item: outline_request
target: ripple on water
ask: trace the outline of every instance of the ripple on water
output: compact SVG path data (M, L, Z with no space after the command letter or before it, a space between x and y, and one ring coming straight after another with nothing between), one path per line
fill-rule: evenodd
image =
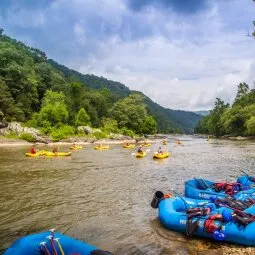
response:
M150 208L150 202L155 191L159 190L170 192L172 187L182 194L184 185L184 181L195 176L202 176L209 179L224 179L233 180L241 174L240 170L254 170L254 154L255 144L246 142L216 141L209 143L204 139L196 139L187 136L183 142L185 146L176 146L174 137L165 147L173 153L169 158L157 161L152 160L152 154L161 146L161 142L155 143L150 147L146 158L137 159L131 154L136 150L123 150L121 145L113 145L109 151L95 151L92 146L84 146L84 149L73 153L72 157L56 158L27 158L23 155L28 148L0 148L0 251L6 248L17 238L34 232L46 230L53 227L64 233L118 254L175 254L182 255L191 254L202 255L208 253L208 249L218 254L228 246L220 246L207 240L195 238L190 239L181 234L166 230L162 227L157 219L157 211ZM63 147L64 151L69 147Z

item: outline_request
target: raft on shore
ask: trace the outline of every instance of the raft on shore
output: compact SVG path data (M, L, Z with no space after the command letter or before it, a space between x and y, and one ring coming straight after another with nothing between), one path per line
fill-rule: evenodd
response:
M63 254L70 255L68 254L91 255L110 255L112 253L101 250L96 247L78 240L56 232L52 236L52 232L48 231L47 232L43 232L26 236L21 238L16 241L5 251L3 255L25 255L54 254Z

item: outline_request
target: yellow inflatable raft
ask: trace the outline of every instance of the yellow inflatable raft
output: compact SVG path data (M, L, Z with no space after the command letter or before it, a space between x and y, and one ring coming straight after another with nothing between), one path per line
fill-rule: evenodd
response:
M48 156L69 156L73 153L71 152L54 152L56 153L47 151L46 153L45 151L45 155Z
M78 150L84 148L80 145L73 145L75 146L70 146L69 149L76 150Z
M170 153L169 152L166 152L162 153L156 153L153 155L153 159L161 159L169 157Z
M35 157L45 155L46 151L43 150L35 153L28 153L30 152L24 154L28 157Z
M138 153L137 151L136 156L136 158L141 158L146 156L147 155L146 152Z
M97 146L93 148L96 150L105 150L110 149L110 146Z
M123 148L135 148L135 144L130 144L128 145L123 145Z
M145 143L141 144L143 147L147 147L151 146L151 143Z

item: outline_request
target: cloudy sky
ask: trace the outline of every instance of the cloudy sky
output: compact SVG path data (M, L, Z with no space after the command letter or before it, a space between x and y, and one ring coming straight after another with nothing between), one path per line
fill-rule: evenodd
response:
M5 33L34 47L40 48L47 53L48 57L80 72L93 74L124 83L131 89L142 91L160 105L174 109L193 110L204 110L211 109L217 96L228 102L232 102L238 84L243 81L252 85L252 81L255 77L255 40L245 35L253 28L252 22L255 18L255 5L252 0L71 0L0 0L0 27L4 27Z

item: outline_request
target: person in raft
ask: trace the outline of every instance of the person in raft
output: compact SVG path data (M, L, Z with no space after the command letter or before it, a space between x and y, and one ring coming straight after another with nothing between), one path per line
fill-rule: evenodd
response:
M32 154L36 154L36 149L33 145L33 147L31 147L29 152Z
M162 151L161 147L159 147L158 152L158 154L163 154L163 149Z
M143 153L143 150L141 145L139 145L137 153L138 152L139 153Z
M53 148L53 153L57 153L58 152L58 148L56 147Z

